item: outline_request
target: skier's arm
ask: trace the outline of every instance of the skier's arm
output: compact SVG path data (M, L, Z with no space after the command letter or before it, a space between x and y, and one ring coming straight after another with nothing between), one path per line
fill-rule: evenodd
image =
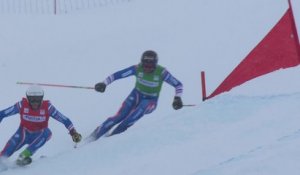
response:
M165 69L164 68L163 75L163 80L175 88L175 97L181 97L183 91L183 87L182 83L173 76L170 72Z
M175 87L175 95L172 105L175 110L181 109L183 107L183 103L181 99L181 97L183 90L183 86L181 82L174 77L165 69L164 68L163 75L163 80L172 86Z
M70 134L74 142L80 142L82 137L81 134L78 133L74 127L70 119L65 116L60 112L49 102L49 115L56 120L60 122L69 130L69 134Z
M128 77L129 76L135 75L136 71L136 65L132 65L134 66L131 66L122 70L116 72L107 77L104 81L105 85L109 85L110 84L114 81L119 79Z
M1 111L0 112L0 123L3 119L4 118L5 118L13 115L19 113L20 109L19 111L21 104L21 102L20 102L16 103L16 104Z
M136 71L136 67L138 66L134 65L132 66L131 66L127 68L114 73L106 78L103 82L100 82L95 85L95 90L99 92L104 92L106 88L106 86L112 83L113 81L123 78L133 75L135 75Z
M74 130L74 127L70 119L68 118L60 112L49 102L49 108L48 106L49 111L49 115L56 120L63 124L64 124L64 125L70 132L73 128Z

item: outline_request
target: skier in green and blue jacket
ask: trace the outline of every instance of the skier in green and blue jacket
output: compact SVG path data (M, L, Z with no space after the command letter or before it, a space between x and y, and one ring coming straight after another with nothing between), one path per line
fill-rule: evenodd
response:
M183 86L181 82L174 77L163 67L157 64L158 60L157 52L151 50L147 50L142 54L141 61L138 65L134 65L122 70L115 73L109 76L102 82L95 84L95 90L99 92L104 92L107 85L111 84L113 81L131 76L135 76L136 78L135 88L131 92L125 100L116 115L110 117L94 130L94 132L90 135L89 139L92 141L98 139L106 133L106 136L109 136L123 132L146 114L153 112L155 110L163 82L166 82L175 88L175 95L174 100L172 105L175 110L182 108L183 104L181 99L181 95L183 91ZM118 125L112 131L108 131L116 125Z

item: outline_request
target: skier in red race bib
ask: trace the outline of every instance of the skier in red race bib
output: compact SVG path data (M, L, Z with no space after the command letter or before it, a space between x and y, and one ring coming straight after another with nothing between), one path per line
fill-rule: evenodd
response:
M32 161L31 156L40 148L50 139L52 134L48 126L48 121L50 117L51 117L62 123L68 130L74 142L81 142L81 136L75 129L71 121L54 107L49 100L43 100L44 92L42 88L35 85L28 88L26 92L26 97L21 100L14 105L4 110L0 111L0 123L3 118L11 116L15 114L19 113L21 122L19 127L15 134L12 136L0 154L0 159L8 158L15 152L25 145L28 144L27 148L22 151L19 156L16 162L18 165L23 166L31 163Z
M136 78L135 88L131 92L124 102L116 115L109 118L105 121L98 127L94 131L87 139L89 141L93 141L98 139L105 134L108 136L121 133L123 132L146 114L150 114L156 109L157 103L163 82L166 82L175 88L175 94L173 104L172 104L174 109L177 110L183 107L181 96L183 89L182 83L170 74L167 69L157 64L158 60L157 52L150 50L143 52L141 57L141 61L139 64L131 66L127 68L117 72L109 76L102 82L95 84L95 90L99 92L104 92L107 85L111 84L113 81L131 76L135 76ZM110 131L115 125L116 127L110 133Z

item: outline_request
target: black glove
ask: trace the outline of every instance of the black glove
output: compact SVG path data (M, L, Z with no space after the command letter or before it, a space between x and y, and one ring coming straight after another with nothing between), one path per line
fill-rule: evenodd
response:
M98 83L95 85L95 90L99 92L104 92L106 88L106 84L102 82Z
M172 105L175 110L181 109L183 107L183 103L182 102L181 97L179 97L175 96L173 101Z
M73 128L74 129L70 130L70 135L72 136L72 140L76 143L80 142L82 138L81 134L80 134Z

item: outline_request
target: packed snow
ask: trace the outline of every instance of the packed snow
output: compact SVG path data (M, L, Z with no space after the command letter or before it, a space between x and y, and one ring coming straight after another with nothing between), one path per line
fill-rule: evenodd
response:
M268 32L288 9L288 1L258 0L228 0L224 1L214 0L136 0L126 3L116 4L99 8L74 11L66 14L55 15L47 14L19 15L5 14L0 16L0 78L2 82L0 88L0 110L13 105L23 97L28 86L15 84L20 81L27 82L85 86L93 87L95 83L102 81L109 75L114 72L138 63L142 52L149 49L157 50L160 64L165 67L184 84L184 92L182 97L184 104L195 104L195 107L186 107L175 112L171 106L174 94L174 88L164 83L156 111L142 118L125 132L116 136L101 138L95 142L76 148L66 128L58 122L50 119L49 127L53 133L52 137L33 157L33 163L25 167L13 167L6 171L0 172L1 175L34 175L38 174L49 175L63 175L67 174L78 175L156 175L298 175L300 171L300 111L300 68L296 67L277 71L250 81L212 99L202 102L200 72L205 70L207 81L207 90L210 94ZM77 129L85 138L108 117L113 116L134 86L135 77L129 77L110 84L103 94L93 90L70 88L43 87L45 91L45 99L49 99L55 107L72 120ZM19 126L19 115L4 118L0 124L0 149L2 149ZM300 0L292 0L298 31L300 27ZM25 147L8 159L10 165Z

